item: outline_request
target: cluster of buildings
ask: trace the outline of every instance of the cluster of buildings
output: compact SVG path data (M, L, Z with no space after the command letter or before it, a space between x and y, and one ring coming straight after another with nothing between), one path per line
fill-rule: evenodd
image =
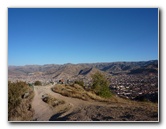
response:
M153 75L135 74L131 75L125 74L123 75L119 75L113 76L110 78L111 86L110 84L110 89L116 94L121 97L126 98L139 100L140 99L146 99L152 101L157 101L158 98L153 98L158 96L158 77L157 75ZM155 99L156 100L151 100L151 99Z
M147 74L148 75L142 74L119 74L115 75L109 76L108 80L110 81L110 87L111 91L121 97L130 99L134 100L135 99L141 99L142 95L143 97L143 99L148 99L151 101L150 99L155 99L155 101L157 101L158 93L158 74L151 74L153 75ZM58 83L67 84L71 84L75 82L76 80L80 80L84 82L84 85L86 89L90 89L90 87L92 83L92 79L88 77L84 76L66 77L65 75L63 76L52 77L52 75L48 75L36 74L31 73L27 75L18 75L20 76L9 75L8 80L12 82L21 81L25 81L30 84L32 84L36 81L40 81L42 84L43 85L53 84L53 85Z
M77 77L73 77L69 79L69 78L64 76L54 77L51 75L47 75L37 74L31 73L27 75L10 75L8 76L8 80L12 82L23 81L30 84L34 84L35 81L40 81L44 87L46 85L52 84L52 85L60 83L58 84L68 84L75 83L73 82L79 79ZM81 79L83 79L82 77Z

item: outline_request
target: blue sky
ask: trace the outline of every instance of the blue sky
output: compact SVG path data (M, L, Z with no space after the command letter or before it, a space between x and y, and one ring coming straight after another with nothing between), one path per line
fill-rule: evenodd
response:
M18 65L37 64L41 65L46 64L53 64L76 63L108 62L123 61L142 61L158 59L158 8L128 8L130 9L124 8L120 9L120 8L73 8L35 8L9 8L8 11L8 65Z

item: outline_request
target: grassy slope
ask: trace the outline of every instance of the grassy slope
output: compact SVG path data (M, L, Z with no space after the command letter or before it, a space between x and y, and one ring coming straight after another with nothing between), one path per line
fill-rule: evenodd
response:
M9 82L8 85L8 120L11 121L27 121L32 120L33 114L34 112L31 106L31 104L34 94L33 89L30 87L24 82L19 82L13 83ZM24 99L24 95L27 93L28 94Z

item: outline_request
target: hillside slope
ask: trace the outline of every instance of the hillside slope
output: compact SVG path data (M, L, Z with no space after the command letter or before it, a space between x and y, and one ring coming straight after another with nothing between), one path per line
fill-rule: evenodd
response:
M97 101L91 100L86 100L86 101L81 99L69 97L64 96L58 93L56 93L51 90L52 86L36 86L35 89L35 95L32 106L35 110L34 120L39 121L158 121L158 111L157 104L150 103L144 102L134 102L123 99L118 98L116 99L111 99L110 101L104 102ZM64 103L59 104L55 106L51 106L47 103L42 100L42 96L46 94L57 100L64 100Z

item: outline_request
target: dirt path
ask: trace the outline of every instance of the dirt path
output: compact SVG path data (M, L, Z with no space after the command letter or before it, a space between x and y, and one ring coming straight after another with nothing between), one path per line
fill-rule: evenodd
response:
M46 88L43 88L36 86L34 87L34 91L35 95L34 98L32 102L32 107L35 111L35 113L33 119L39 121L44 121L49 119L52 115L54 113L50 107L46 103L41 100L43 99L41 99L43 94L46 94L44 93L48 91L43 90Z
M52 86L36 86L34 87L34 91L35 95L34 98L32 102L32 107L35 111L35 113L33 119L33 120L42 121L48 121L51 117L53 115L59 112L59 109L57 108L52 109L54 108L52 108L46 103L42 101L42 95L46 94L50 95L55 98L60 100L64 100L65 101L65 105L63 105L67 107L66 108L69 108L69 110L68 110L62 114L61 113L61 117L65 116L73 112L75 112L73 111L81 106L79 105L87 105L91 104L89 102L74 98L66 97L54 92L51 90ZM62 108L62 107L58 107L61 108ZM65 107L63 107L64 109Z

